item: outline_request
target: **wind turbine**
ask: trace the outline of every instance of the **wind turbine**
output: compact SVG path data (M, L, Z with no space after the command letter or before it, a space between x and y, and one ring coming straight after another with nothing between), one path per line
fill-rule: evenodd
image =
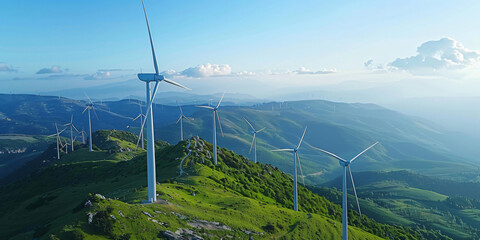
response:
M85 135L84 137L85 134L85 130L84 132L83 127L81 132L82 136L82 144L85 144Z
M140 73L137 75L140 80L146 82L146 93L147 107L146 118L145 118L140 131L140 135L142 135L145 123L148 122L147 127L147 171L148 193L148 202L156 202L156 182L155 163L155 159L153 119L152 105L157 91L159 82L163 81L176 86L186 89L189 89L182 85L171 80L167 79L162 75L159 74L159 72L155 53L153 41L150 29L147 15L145 7L144 1L142 0L142 4L149 36L154 68L155 68L155 73ZM153 93L151 93L150 88L150 82L155 82ZM140 138L137 140L140 141ZM138 141L137 144L138 147Z
M294 162L294 168L293 175L294 181L293 185L294 189L293 188L294 201L293 199L294 205L294 211L298 211L298 200L297 181L297 160L300 167L301 174L303 180L303 174L298 153L298 151L300 147L306 132L307 128L307 126L306 126L298 145L296 147L289 149L281 149L271 150L274 151L284 151L293 152L294 159L293 164Z
M250 154L252 150L252 146L254 149L254 162L257 163L256 143L256 134L264 130L266 127L263 128L257 131L255 129L249 121L244 117L244 119L248 124L251 128L252 130L251 135L252 133L253 137L250 150L249 153Z
M139 102L140 114L131 121L136 121L139 117L140 119L140 124L144 123L143 122L143 119L145 116L142 111L142 108L140 100ZM143 142L144 136L143 138L143 133L142 130L139 136L139 139L143 139L140 141L141 143L141 148L144 149L144 140Z
M71 116L71 121L63 126L70 126L70 130L71 134L70 133L71 141L71 150L73 153L74 149L74 141L73 134L73 130L74 128L77 133L80 133L76 127L74 126L73 121L73 113Z
M97 115L95 110L94 105L90 98L87 95L87 99L88 98L90 103L87 103L86 107L83 111L82 114L87 110L88 110L89 126L89 151L93 151L92 148L92 135L91 120L91 116L90 111L92 108L98 120L98 115Z
M184 139L183 134L183 119L186 119L191 121L191 119L190 119L183 114L183 111L181 105L179 105L180 110L181 114L179 118L176 123L177 125L180 122L181 137L181 141L185 140Z
M57 133L48 136L48 137L55 136L56 136L56 143L57 155L57 159L60 159L60 150L61 140L59 135L67 129L65 128L61 131L59 133L58 128L58 127L56 123L55 122L56 132Z
M217 165L217 148L216 129L216 117L218 120L219 125L223 138L223 131L221 125L220 118L218 113L218 109L220 105L222 100L223 100L224 94L223 94L220 100L216 106L217 107L205 106L197 106L197 107L209 109L213 110L213 148L214 160L214 164Z
M360 216L361 216L361 212L357 195L353 177L350 166L351 163L360 156L371 148L375 146L379 142L375 142L375 143L364 150L351 159L350 160L346 160L334 154L319 148L311 146L314 149L318 150L331 156L338 160L339 160L340 165L344 167L343 175L342 179L343 183L343 197L342 208L343 212L342 225L343 227L342 232L343 240L348 240L348 233L347 210L347 168L351 179L354 192Z

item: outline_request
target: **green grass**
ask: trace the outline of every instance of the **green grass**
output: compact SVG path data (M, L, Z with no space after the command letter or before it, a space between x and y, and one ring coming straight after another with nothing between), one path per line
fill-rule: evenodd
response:
M250 237L241 230L246 230L265 233L253 238L257 239L339 239L341 232L341 207L299 186L299 212L292 211L292 183L290 177L273 166L253 163L247 159L224 148L219 150L219 163L216 167L206 156L206 150L211 151L212 147L208 142L202 149L195 149L184 164L185 175L179 177L179 162L186 154L185 141L171 147L159 142L156 150L157 191L159 198L167 200L170 204L140 204L146 197L146 158L144 150L136 153L115 152L118 146L125 145L120 138L110 137L107 141L113 141L108 144L113 149L105 149L106 144L96 141L103 150L96 152L88 152L82 148L61 158L58 162L35 173L27 178L0 188L3 200L0 210L0 235L12 239L30 239L36 234L42 239L47 239L51 233L63 239L71 239L74 235L83 236L87 239L120 239L131 233L131 239L149 239L159 237L164 229L174 231L180 228L192 228L187 222L196 219L219 222L232 228L232 231L207 230L194 230L207 239L215 239L229 235L243 239ZM428 239L449 239L432 231L391 226L377 223L365 216L361 219L355 212L349 210L350 232L350 239L382 239L390 235L407 239L418 239L421 234ZM168 223L168 227L155 223L140 211L150 212L155 220ZM97 212L94 224L87 224L87 212ZM92 208L82 208L88 197L96 201ZM100 193L110 199L105 200L89 197L89 193ZM120 154L131 154L135 157L128 160L116 159ZM189 219L179 219L173 212L184 215ZM122 212L125 217L121 217L118 211ZM115 221L110 215L115 216Z

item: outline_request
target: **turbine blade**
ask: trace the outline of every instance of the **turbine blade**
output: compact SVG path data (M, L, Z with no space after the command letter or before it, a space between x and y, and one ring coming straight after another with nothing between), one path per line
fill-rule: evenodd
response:
M261 129L257 131L255 132L258 133L266 129L266 127L265 127Z
M350 165L348 165L348 169L350 174L351 179L354 192L356 200L359 213L360 215L360 219L362 215L360 207L358 198L355 185L353 177L351 170Z
M150 42L152 54L155 71L157 75L159 74L159 70L158 69L156 57L155 53L154 46L151 33L150 28L146 11L144 1L142 0L142 4L145 16L146 23L147 25Z
M180 116L180 117L176 122L176 124L178 124L182 118L182 116Z
M219 110L215 111L217 118L218 122L222 135L222 137L224 137L224 133L223 132L221 123L218 111Z
M299 143L297 147L298 150L304 138L307 128L307 126L306 126L302 136Z
M219 107L223 99L224 95L224 93L223 93L221 98L216 107L217 109Z
M94 107L92 105L92 108L97 119L98 120L99 120L98 116Z
M89 107L88 105L82 112L82 115Z
M208 106L195 106L199 108L213 109L215 108Z
M72 127L77 131L75 132L80 133L78 129L72 124Z
M251 153L255 139L255 135L253 135L253 137L251 145L249 152L250 155Z
M84 93L85 95L88 99L93 106L93 102L92 101L86 93Z
M58 133L58 135L59 135L65 131L66 129L65 127L63 130Z
M350 162L352 162L361 155L373 147L377 144L379 143L377 142L375 142L375 143L361 152L349 161Z
M73 113L71 116L71 122L69 123L73 124Z
M174 81L167 79L162 80L173 85L183 88L187 90L191 90L191 89L180 84Z
M193 120L183 115L184 118L190 121L191 121Z
M295 151L292 149L276 149L274 150L270 150L274 152L287 151Z
M347 161L340 157L334 154L319 148L312 146L310 146L314 149L318 150L327 154L343 162L347 162Z
M244 117L243 116L244 119L252 129L254 132L255 130L251 123Z
M132 121L136 121L140 116L141 118L141 114L139 114L139 115L132 120Z
M304 177L300 161L298 152L294 153L296 154L296 156L299 166L302 179L303 186L305 187L305 183L304 181L305 175Z
M179 107L181 112L181 115L183 115L183 111L181 106L182 105L178 104Z

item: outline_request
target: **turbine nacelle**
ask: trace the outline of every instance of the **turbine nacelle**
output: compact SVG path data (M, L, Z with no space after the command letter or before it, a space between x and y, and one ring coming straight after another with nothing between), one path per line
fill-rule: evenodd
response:
M140 73L136 76L138 76L139 80L146 82L161 81L165 80L165 77L162 75L161 75L154 73Z
M339 165L343 167L348 167L350 164L350 162L348 161L339 161Z

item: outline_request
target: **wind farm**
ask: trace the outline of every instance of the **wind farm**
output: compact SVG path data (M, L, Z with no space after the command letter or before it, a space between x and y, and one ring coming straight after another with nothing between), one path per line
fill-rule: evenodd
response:
M479 117L474 106L480 103L479 84L480 45L474 41L480 34L474 31L477 3L445 3L432 5L424 2L353 3L291 2L166 2L139 0L95 3L81 2L49 3L9 1L2 5L1 26L0 94L0 239L66 239L251 239L463 240L480 239L480 182ZM448 24L438 21L449 15Z

